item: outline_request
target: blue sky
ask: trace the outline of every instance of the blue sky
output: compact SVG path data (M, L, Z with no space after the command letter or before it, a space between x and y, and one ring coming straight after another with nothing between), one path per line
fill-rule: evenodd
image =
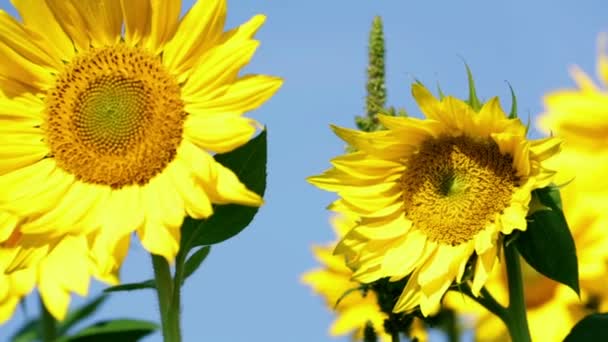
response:
M608 2L601 0L580 1L518 0L498 2L478 1L301 1L289 0L259 1L229 0L228 28L236 26L255 14L264 13L269 18L258 35L262 45L245 72L276 75L285 78L285 85L274 98L250 116L267 125L269 132L269 159L266 203L250 227L236 237L214 247L204 266L185 284L182 322L184 341L334 341L326 335L333 316L320 299L298 281L301 273L317 266L310 252L312 243L325 243L334 239L325 208L335 197L306 184L305 178L328 168L329 159L343 152L343 143L329 131L329 123L353 127L353 116L363 113L368 32L373 16L382 15L387 43L387 75L388 105L406 108L411 115L420 115L411 97L409 87L415 77L431 87L439 81L445 93L463 97L467 94L463 58L474 72L479 96L485 99L499 95L506 110L511 106L507 80L517 92L520 117L535 116L542 111L541 97L546 91L573 86L567 67L577 64L590 73L595 74L596 44L598 32L608 32ZM141 291L114 295L97 315L98 319L125 317L158 320L157 302L153 291ZM140 245L134 243L123 269L123 281L130 282L150 278L152 273L149 257ZM23 311L17 311L13 319L0 328L0 340L4 340L26 319ZM28 315L35 313L35 298L29 298ZM9 1L1 0L0 7L14 14ZM99 293L103 286L95 283L91 293ZM145 340L161 341L160 333ZM186 9L193 1L184 1Z

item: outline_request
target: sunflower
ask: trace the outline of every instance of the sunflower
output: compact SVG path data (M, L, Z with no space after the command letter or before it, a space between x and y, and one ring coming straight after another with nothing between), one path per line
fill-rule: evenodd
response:
M94 238L89 246L98 268L107 271L114 267L112 252L129 247L122 241L135 230L148 252L173 260L179 248L180 228L185 216L201 219L213 214L212 204L236 203L251 206L262 205L262 198L245 187L233 172L214 161L212 154L226 152L246 143L255 133L259 123L241 115L258 107L275 93L283 82L278 78L261 75L239 75L239 71L251 58L260 43L252 38L265 20L264 15L256 15L240 27L224 32L226 0L197 1L180 21L181 1L129 0L70 1L62 0L31 1L13 0L22 22L17 21L4 12L0 13L0 48L4 57L0 71L0 209L18 217L18 221L0 226L0 237L8 238L19 225L19 234L46 239L80 235Z
M540 126L547 131L551 131L563 140L562 152L546 164L559 171L555 177L556 184L565 184L560 190L563 209L576 245L581 299L568 288L539 274L522 260L527 314L532 339L540 341L562 341L574 325L588 313L608 311L608 289L605 284L608 271L608 216L605 211L608 200L608 185L604 176L608 170L608 163L603 162L608 156L608 145L605 138L608 131L608 92L600 90L580 69L574 68L571 73L581 90L564 90L551 93L545 97L546 112L539 117ZM449 294L447 302L461 312L474 315L473 322L478 340L489 341L503 341L509 333L502 322L472 301L458 294ZM498 301L504 304L508 301L508 286L504 270L497 269L488 282L488 289ZM600 52L598 68L605 84L608 84L608 57ZM546 322L550 320L560 323L547 330Z
M543 166L542 162L559 151L559 140L552 138L531 141L526 139L526 129L518 119L508 119L496 98L490 99L477 113L466 103L453 97L438 100L421 84L413 84L412 93L427 119L377 116L387 130L368 133L334 126L335 133L358 151L332 159L333 168L320 175L309 178L310 182L325 190L337 192L340 197L332 206L360 218L356 225L338 244L334 253L345 255L357 281L367 283L386 277L397 281L409 276L407 283L393 310L397 312L410 312L419 306L425 317L438 311L442 297L453 282L462 280L468 260L475 255L472 291L477 296L497 261L501 236L526 228L526 218L532 190L548 186L554 173Z
M330 335L337 336L352 334L354 340L363 340L364 330L367 323L371 323L380 340L386 342L391 341L391 336L384 331L384 321L389 317L380 309L376 294L372 291L353 291L362 285L352 280L353 271L345 265L343 257L331 254L337 243L333 243L326 246L313 246L313 252L318 261L322 264L322 267L306 272L302 277L302 281L323 297L328 307L336 311L337 317L330 329ZM342 215L336 215L332 217L331 223L338 237L344 236L349 230L355 226L355 220ZM417 337L420 342L428 341L423 322L416 318L413 325L412 335Z

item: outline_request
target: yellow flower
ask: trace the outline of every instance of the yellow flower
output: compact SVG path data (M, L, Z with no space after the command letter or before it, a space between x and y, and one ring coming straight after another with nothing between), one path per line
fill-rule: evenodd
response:
M333 255L332 252L335 247L335 243L325 246L314 246L313 251L317 259L323 266L305 273L302 277L302 281L310 286L316 292L324 298L328 307L336 311L337 317L330 329L330 335L337 336L352 334L355 339L360 341L363 337L363 332L367 322L371 323L381 341L391 341L391 336L385 333L383 326L387 315L381 311L377 301L377 296L373 291L369 291L364 295L360 290L352 290L361 287L360 283L351 280L353 272L345 265L343 257ZM344 236L349 230L355 226L355 221L344 216L338 215L332 218L332 225L338 237ZM412 334L422 342L428 340L422 321L415 319ZM343 296L349 290L353 292Z
M580 89L572 89L556 91L548 94L544 99L547 112L540 116L540 127L564 138L566 144L586 152L593 153L600 151L604 152L608 151L608 111L608 90L598 87L589 76L577 67L572 67L571 72L572 76ZM608 35L600 35L599 44L599 56L597 66L598 75L604 85L608 87L608 57L606 49L608 41Z
M564 90L551 93L545 97L546 112L539 119L542 128L555 134L563 139L562 152L546 164L559 171L555 177L556 184L566 184L560 189L563 209L576 245L581 295L580 299L572 290L539 274L523 261L524 288L530 332L534 341L560 341L564 339L575 323L591 312L608 312L608 288L605 283L608 272L608 216L605 209L608 202L608 183L604 176L608 171L608 145L605 138L608 133L608 92L601 90L579 69L575 68L572 73L581 90ZM455 293L450 293L445 300L461 312L475 315L474 322L477 339L483 341L503 341L508 335L507 329L501 321L471 300ZM504 270L498 269L486 284L491 294L503 305L508 304L508 290ZM608 56L600 54L598 68L605 84L608 84ZM547 329L547 321L558 322Z
M312 183L323 189L337 192L340 197L332 206L361 218L336 248L336 253L345 255L357 281L369 283L388 276L393 282L409 276L407 284L394 308L394 312L410 312L419 305L424 316L437 312L442 297L453 282L462 280L467 262L475 254L475 262L472 290L476 296L496 264L502 234L510 234L515 229L524 230L532 190L547 186L552 180L553 172L546 169L541 163L559 150L559 140L552 138L530 141L526 139L526 129L518 119L507 119L496 97L485 103L478 113L463 101L450 97L438 100L423 86L414 84L413 94L427 119L379 116L379 120L389 130L369 133L334 126L335 133L359 151L332 159L333 168L318 176L309 178Z
M81 249L83 239L94 263L93 275L104 277L116 271L128 249L130 233L136 231L144 247L150 252L173 260L179 248L180 227L186 215L199 219L213 215L213 204L235 203L252 206L262 205L262 199L243 185L234 173L215 161L211 154L228 152L245 143L254 135L259 123L242 115L258 107L272 96L283 83L279 78L261 75L239 75L239 71L251 58L259 44L253 37L266 18L258 14L240 27L224 32L226 0L198 1L180 21L181 1L133 0L49 0L43 1L13 0L22 22L0 12L0 50L4 58L0 66L0 210L11 219L0 218L0 243L17 234L25 241L54 241L60 246L76 239ZM15 260L25 258L25 249L18 249ZM44 258L51 258L53 248L49 244ZM75 291L83 289L84 277L76 277L80 283ZM52 305L47 295L46 306Z

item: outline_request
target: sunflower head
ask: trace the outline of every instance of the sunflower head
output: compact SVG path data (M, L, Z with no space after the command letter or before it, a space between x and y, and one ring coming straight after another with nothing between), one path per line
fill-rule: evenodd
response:
M474 295L480 290L497 261L502 236L526 228L526 218L532 190L549 185L554 173L543 166L543 162L559 151L559 141L554 138L531 140L526 139L526 127L516 118L508 118L495 97L476 109L470 104L450 96L438 100L421 84L413 84L413 95L426 118L422 119L379 115L379 120L388 130L368 133L334 126L335 133L358 151L332 159L333 168L318 176L310 177L310 182L323 189L337 192L340 197L331 208L359 218L355 226L339 243L335 252L346 256L356 280L367 284L388 276L392 282L411 276L394 308L395 313L413 311L419 304L424 316L436 312L443 295L454 281L461 281L469 263L473 263L472 288Z
M261 125L244 115L269 99L281 87L282 79L264 75L241 75L240 71L250 60L260 43L253 37L265 21L265 15L256 15L239 27L224 31L227 7L226 0L196 1L182 18L181 1L130 0L47 0L35 1L13 0L21 21L0 12L0 50L4 58L0 68L0 225L0 244L18 233L24 241L40 242L41 257L28 259L27 268L40 273L36 281L50 310L59 319L65 311L70 286L61 283L61 268L40 266L68 258L64 251L74 249L72 260L87 260L86 273L111 282L116 281L116 273L128 250L130 237L134 231L149 252L173 261L180 247L180 228L186 216L201 220L213 214L214 204L262 205L263 199L245 186L234 172L215 161L214 154L230 152L247 143ZM12 259L26 258L27 251L20 242ZM78 293L84 293L85 273L78 273ZM9 277L15 270L9 267L1 271Z

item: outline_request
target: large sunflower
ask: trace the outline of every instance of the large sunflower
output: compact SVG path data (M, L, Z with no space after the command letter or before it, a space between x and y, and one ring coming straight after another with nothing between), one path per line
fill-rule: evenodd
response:
M118 248L128 248L123 242L135 230L147 251L172 260L178 251L181 225L185 216L204 218L213 214L212 203L236 203L252 206L262 205L262 199L243 185L233 172L214 161L211 154L229 151L247 142L260 125L241 114L256 108L271 97L282 83L281 79L260 75L239 76L239 71L251 58L260 43L252 38L266 18L260 14L236 29L223 32L226 13L226 0L198 1L180 21L181 1L133 0L110 0L88 1L49 0L43 1L13 0L23 22L17 21L4 12L0 13L0 49L4 57L0 69L0 208L20 219L0 226L0 238L8 239L19 224L19 234L47 239L70 235L94 236L90 246L97 265L101 270L115 267L112 253Z
M326 246L314 246L313 251L317 259L323 266L307 272L302 276L302 281L310 286L316 292L324 298L328 307L336 311L337 317L330 329L330 335L337 336L352 334L354 340L363 340L364 330L367 323L371 323L380 341L391 341L391 336L384 331L384 323L388 316L380 308L376 294L372 291L364 292L354 290L362 285L352 280L352 270L347 267L342 256L332 255L336 242ZM337 215L332 218L331 223L338 237L342 237L355 226L355 220L341 215ZM413 321L411 336L415 336L420 342L428 341L424 323L417 318Z
M323 189L337 192L340 197L332 206L361 218L355 227L342 240L334 252L346 255L357 281L368 283L387 276L394 282L409 275L409 280L394 308L394 312L408 312L420 305L421 312L426 316L437 311L443 296L452 282L462 280L466 264L472 256L476 256L472 286L473 293L477 295L497 261L501 235L526 229L526 218L532 190L548 186L554 173L543 167L542 162L558 151L560 142L554 138L531 141L526 139L526 129L518 119L508 119L496 98L490 99L477 113L466 103L451 96L438 101L424 86L413 84L413 95L427 118L421 119L379 115L379 120L389 130L369 133L334 126L335 133L358 150L332 160L333 168L318 176L309 178L312 183Z

